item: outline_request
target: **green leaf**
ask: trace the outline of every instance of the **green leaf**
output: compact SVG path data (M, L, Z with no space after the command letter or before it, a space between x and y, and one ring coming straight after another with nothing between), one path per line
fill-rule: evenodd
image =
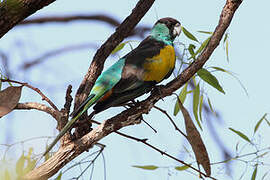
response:
M10 174L8 170L6 169L5 171L4 180L11 180Z
M124 46L128 43L126 42L122 43L120 43L111 53L111 54L115 54L116 53L122 49L124 48Z
M203 95L201 95L200 98L199 111L200 122L201 120L202 122L202 114L203 100Z
M212 68L219 71L226 72L230 74L232 73L222 68L213 66L214 67L210 67Z
M62 172L60 172L56 178L55 180L61 180L62 174Z
M257 171L257 165L256 165L254 170L252 174L251 180L255 180L256 179Z
M189 166L185 165L181 166L176 166L175 169L179 171L181 171L185 170L189 168Z
M208 104L210 108L210 109L215 116L216 114L214 110L209 97L208 96L207 102L208 100Z
M197 54L201 53L204 48L205 48L209 41L211 37L212 36L209 37L203 42L199 48L195 53L195 54L192 55L189 59L195 58Z
M225 33L224 40L223 41L223 45L225 43L228 38L228 33Z
M31 160L30 157L28 160L27 158L27 163L26 167L23 171L23 174L26 174L35 168L37 160L35 159Z
M186 29L182 26L181 25L182 30L185 35L185 36L194 41L199 42L195 36L193 35Z
M251 143L250 139L244 134L243 133L232 128L228 128L242 138L250 143Z
M229 61L228 48L229 45L228 40L227 38L225 48L227 60L228 63Z
M181 91L179 95L179 98L182 103L183 104L186 98L187 92L187 90L188 82L187 82ZM179 106L178 100L177 99L175 104L174 111L174 115L175 117L178 113L180 109Z
M200 33L209 34L213 34L213 32L205 31L197 31Z
M188 50L191 56L193 56L195 54L194 49L197 47L195 45L191 44L189 44Z
M26 158L25 158L24 154L22 154L16 163L16 172L19 177L23 176L23 171Z
M141 166L134 165L133 167L142 169L147 170L157 170L155 169L160 168L158 167L153 165Z
M266 123L267 121L268 126L270 126L270 122L265 118Z
M240 80L231 72L222 68L218 67L210 67L218 71L224 72L230 75L236 79L245 92L248 97L248 93L247 90Z
M200 88L198 83L193 91L193 113L196 121L201 130L202 130L202 128L198 118L198 109L200 94Z
M224 90L223 89L219 83L219 82L216 77L209 72L209 71L203 68L201 69L200 69L197 73L200 78L216 89L224 94L225 94Z
M31 156L33 152L33 147L30 147L28 153L28 155L26 157L29 159Z
M255 126L254 130L254 134L255 134L259 127L261 123L265 118L267 114L266 112L260 120L259 120Z

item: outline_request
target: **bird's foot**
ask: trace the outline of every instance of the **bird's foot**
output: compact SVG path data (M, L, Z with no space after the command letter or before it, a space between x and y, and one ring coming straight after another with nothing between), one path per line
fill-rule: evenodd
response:
M126 109L131 108L137 106L137 105L140 101L137 100L136 102L133 98L133 100L130 100L130 102L119 105L120 106L124 106Z
M163 85L158 85L160 86L154 86L151 92L152 93L156 93L160 96L163 101L164 101L163 98L163 94L162 96L163 92L162 94L162 88L166 86Z

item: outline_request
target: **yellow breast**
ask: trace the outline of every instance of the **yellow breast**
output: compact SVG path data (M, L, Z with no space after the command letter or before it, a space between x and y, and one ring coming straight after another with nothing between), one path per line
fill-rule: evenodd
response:
M175 54L174 47L170 45L168 45L164 47L164 48L160 50L160 54L155 56L151 58L147 58L143 66L144 66L144 70L143 79L145 81L154 81L158 82L162 81L169 72L174 68L175 64Z

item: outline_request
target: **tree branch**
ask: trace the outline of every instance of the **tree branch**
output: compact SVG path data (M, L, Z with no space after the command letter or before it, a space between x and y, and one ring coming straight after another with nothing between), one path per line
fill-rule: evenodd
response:
M153 107L158 110L162 113L165 114L173 125L176 131L177 131L181 134L186 138L187 138L186 134L181 131L177 126L176 124L166 111L156 106Z
M160 87L158 92L156 91L152 92L150 96L145 100L137 104L137 106L130 108L107 120L87 134L81 138L66 145L61 147L51 158L25 176L26 179L43 179L51 177L54 174L61 168L80 154L93 146L97 142L109 134L118 130L124 127L138 123L137 118L143 114L147 114L158 100L162 98L170 95L176 90L186 83L205 63L218 45L224 33L229 26L235 12L241 3L243 1L227 0L225 5L221 13L219 23L214 32L208 44L196 61L195 61L187 68L177 78L170 82L165 87ZM109 44L107 48L103 46L99 49L87 74L77 93L79 99L79 95L85 93L86 96L88 91L92 86L95 79L100 73L103 67L103 63L108 54L114 49L114 45ZM97 73L95 76L92 72L99 68ZM115 38L109 38L109 42ZM104 57L101 56L104 51ZM120 35L112 35L118 37ZM99 57L103 57L99 60L98 62ZM126 21L131 21L130 19Z
M4 79L0 78L0 81L4 82L8 82L20 84L29 88L37 92L42 98L42 100L44 100L48 102L51 106L51 107L57 111L59 111L58 109L50 99L46 96L37 88L32 86L27 83L17 81L8 79Z
M199 173L199 174L204 176L207 177L212 178L210 179L217 180L213 177L209 176L197 169L183 161L167 153L152 145L147 142L147 139L140 139L136 137L131 136L117 131L116 133L120 135L129 139L136 140L134 141L140 142L153 149L158 152L162 155L164 155L184 165Z
M61 115L60 112L54 109L49 107L44 104L39 103L35 102L27 102L25 103L18 103L16 107L15 108L15 109L22 110L29 110L34 109L45 112L49 114L54 118L58 120Z
M98 21L106 23L112 26L118 26L120 25L119 21L112 17L107 15L102 14L90 15L80 14L76 14L78 15L60 16L42 17L27 19L18 24L19 25L26 25L35 24L52 23L61 23L75 21L80 21L85 20L89 21L90 20L94 21Z
M32 67L41 63L45 60L54 56L55 56L67 53L68 52L80 50L84 49L88 49L93 48L93 49L97 48L97 45L92 43L83 43L85 44L69 45L71 46L61 47L62 48L52 50L47 52L43 54L38 57L23 63L24 64L20 67L25 70L26 70Z
M56 0L6 0L1 3L0 4L0 28L1 26L0 33L0 39L11 29L21 21L27 17L34 13L38 10L54 2Z
M112 16L107 15L103 14L88 15L84 14L76 14L78 15L63 16L59 16L43 17L27 19L18 24L19 25L28 25L35 24L54 23L63 23L75 21L95 21L102 22L114 27L118 27L120 25L120 21L115 18ZM132 35L136 35L140 37L143 37L145 32L150 30L150 27L140 26L136 28L130 33L131 37Z

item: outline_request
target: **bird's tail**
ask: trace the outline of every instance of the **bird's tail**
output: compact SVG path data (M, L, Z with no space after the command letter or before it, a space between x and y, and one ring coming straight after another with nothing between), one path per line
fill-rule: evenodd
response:
M81 105L70 114L71 117L73 118L80 113L80 110L81 112L84 108L84 107L90 100L94 98L95 94L90 94L87 99L83 101Z
M79 108L72 113L72 118L64 127L56 137L53 141L48 147L43 155L46 155L54 146L60 139L72 126L81 115L97 101L100 99L100 95L98 96L94 94L90 94L88 98L81 104Z

